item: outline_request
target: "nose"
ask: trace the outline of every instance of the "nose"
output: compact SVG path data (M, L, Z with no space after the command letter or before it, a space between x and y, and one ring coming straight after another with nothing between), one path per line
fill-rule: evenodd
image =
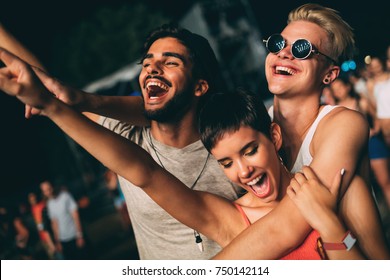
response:
M151 62L146 68L148 74L155 75L157 75L162 74L162 70L159 64L160 63L155 62Z
M286 43L286 44L282 50L277 54L279 58L285 58L292 59L293 57L291 51L291 45Z
M253 167L250 165L249 165L244 161L238 161L238 173L239 177L245 179L250 177L253 171Z

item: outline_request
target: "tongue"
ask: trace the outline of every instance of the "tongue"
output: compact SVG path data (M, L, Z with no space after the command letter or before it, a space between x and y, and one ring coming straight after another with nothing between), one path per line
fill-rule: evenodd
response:
M253 190L254 191L258 194L262 194L266 188L265 181L266 175L264 175L256 184L251 186Z
M151 86L148 88L150 97L159 97L166 93L167 92L163 89L157 86Z

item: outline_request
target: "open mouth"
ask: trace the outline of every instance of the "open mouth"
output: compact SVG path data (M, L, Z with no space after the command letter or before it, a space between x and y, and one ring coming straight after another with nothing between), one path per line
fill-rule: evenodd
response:
M269 179L267 175L265 173L261 175L253 179L253 180L246 184L247 186L251 188L251 189L255 195L261 198L264 197L269 194L270 188Z
M145 87L148 95L151 100L160 98L167 94L169 87L168 85L162 82L156 81L149 81L151 82L147 82Z
M290 68L282 66L276 66L275 68L275 72L276 74L285 75L292 75L296 74L296 71Z

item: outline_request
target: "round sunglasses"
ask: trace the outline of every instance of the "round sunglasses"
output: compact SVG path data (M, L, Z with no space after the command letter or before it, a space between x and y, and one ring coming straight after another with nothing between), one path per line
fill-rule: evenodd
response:
M322 53L315 48L309 40L305 39L299 39L292 43L290 49L291 53L294 58L303 60L306 59L313 53L318 55L322 55L333 62L333 63L337 65L336 61L330 57ZM285 48L287 44L286 41L281 34L273 34L266 40L262 40L265 44L268 51L275 54L279 53L283 49Z

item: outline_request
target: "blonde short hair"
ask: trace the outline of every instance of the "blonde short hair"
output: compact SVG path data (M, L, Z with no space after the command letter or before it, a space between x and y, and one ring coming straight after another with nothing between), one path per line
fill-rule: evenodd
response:
M353 58L355 51L355 42L353 30L348 23L344 21L336 10L313 3L307 3L293 10L289 13L287 23L300 20L311 22L316 24L325 30L328 35L329 43L326 47L329 52L329 56L339 63Z

